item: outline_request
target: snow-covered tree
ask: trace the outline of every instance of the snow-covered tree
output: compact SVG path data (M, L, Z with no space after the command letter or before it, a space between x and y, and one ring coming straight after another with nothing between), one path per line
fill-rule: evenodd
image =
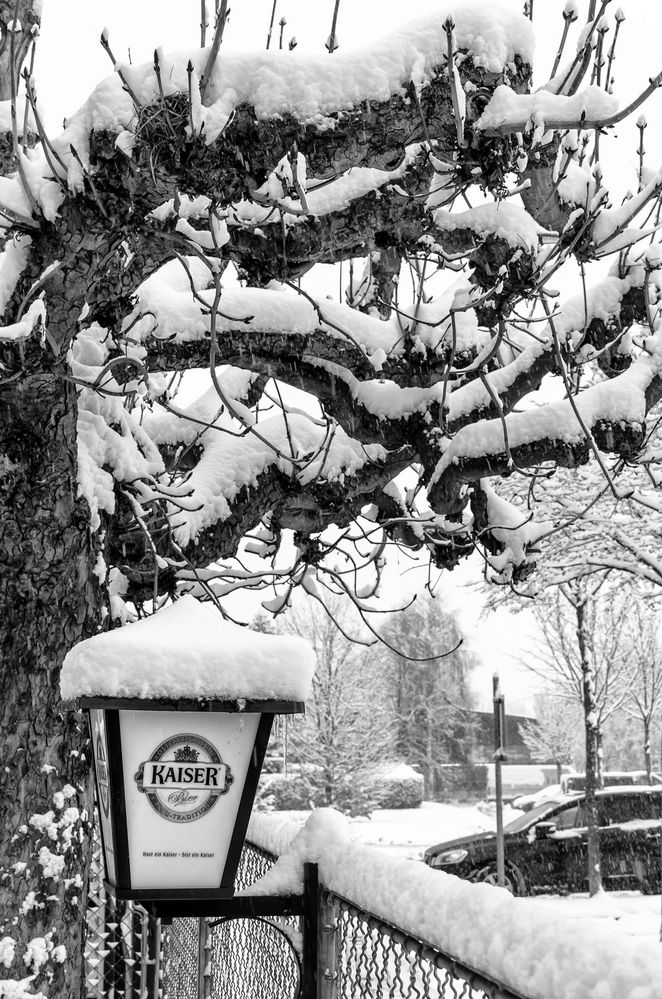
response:
M366 52L333 51L310 58L296 49L218 58L228 7L222 2L210 47L133 66L116 62L108 37L101 39L116 68L53 138L45 135L28 60L42 0L0 3L1 219L5 245L0 260L0 664L2 765L0 769L0 934L4 975L28 992L79 996L91 804L89 754L83 722L58 699L58 674L64 655L78 640L152 609L187 587L220 603L236 588L272 588L264 608L277 612L297 585L322 600L326 584L351 594L364 615L392 544L426 553L435 567L450 568L477 547L500 577L517 583L531 571L536 541L547 530L498 495L500 477L533 475L599 458L618 497L618 475L606 463L645 463L654 488L659 452L645 425L662 392L662 334L658 314L660 252L654 234L662 174L641 168L637 193L613 206L599 161L600 133L619 120L602 6L588 0L575 51L559 56L551 78L532 91L533 27L526 17L490 3L468 2L439 10L383 40L366 39ZM317 292L309 272L316 264L348 261L353 274L344 302ZM577 266L575 295L557 304L549 284L564 265ZM209 388L192 402L188 370L206 368ZM562 387L555 401L530 399L545 377ZM613 268L598 280L591 266L609 255ZM563 15L571 28L577 4Z
M366 814L376 806L375 775L380 765L394 759L396 754L395 726L389 709L387 680L375 656L352 638L352 623L347 601L338 596L329 595L325 610L316 602L299 600L282 620L282 630L305 637L315 651L317 663L305 716L287 721L287 781L293 785L304 808L310 801L317 806L333 806L349 814Z
M586 786L586 811L588 830L588 873L589 889L592 895L602 887L595 792L602 782L602 734L605 721L620 709L629 696L632 676L625 623L631 610L631 595L606 588L604 578L592 576L587 579L575 579L548 590L534 607L542 636L527 661L528 666L556 690L557 696L582 709L584 733Z
M662 646L660 640L660 609L658 601L650 601L650 593L647 601L644 595L633 605L626 624L632 679L630 694L624 705L625 711L641 725L641 750L640 759L646 771L649 783L651 782L652 764L651 738L654 720L659 716L662 705Z
M441 601L422 598L401 612L390 615L381 633L389 644L381 653L393 720L394 747L398 757L415 766L423 776L425 798L437 797L442 785L442 764L467 762L473 741L472 697L467 681L476 661L463 644L463 636L453 615L444 610Z

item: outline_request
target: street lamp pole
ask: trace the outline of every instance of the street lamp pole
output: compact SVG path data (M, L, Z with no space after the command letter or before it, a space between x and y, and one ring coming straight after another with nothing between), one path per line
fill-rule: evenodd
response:
M503 799L502 776L502 764L505 759L505 702L504 697L500 690L498 673L493 673L493 680L494 744L496 813L497 877L497 884L503 888L505 881L505 856L503 826Z

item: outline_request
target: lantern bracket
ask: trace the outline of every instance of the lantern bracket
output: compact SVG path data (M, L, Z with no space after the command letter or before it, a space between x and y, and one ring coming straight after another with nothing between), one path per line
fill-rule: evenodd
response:
M317 864L306 862L303 866L303 891L301 895L268 896L264 895L242 895L229 898L190 903L179 901L152 903L148 912L166 924L171 923L173 918L194 915L204 918L216 918L210 923L211 927L240 918L253 919L270 925L286 939L295 956L300 974L300 984L297 999L315 999L317 992L318 939L319 921L319 877ZM302 920L303 938L302 954L298 952L292 940L278 925L270 921L269 917L282 917L299 916Z
M243 895L223 899L195 900L165 900L161 902L143 903L148 912L167 926L173 919L189 917L212 918L218 917L218 921L239 918L255 918L304 916L304 903L302 895L267 896L255 896Z

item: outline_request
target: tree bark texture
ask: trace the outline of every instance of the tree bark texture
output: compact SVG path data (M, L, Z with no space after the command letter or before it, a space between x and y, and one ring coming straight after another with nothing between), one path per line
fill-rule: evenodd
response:
M83 921L92 805L87 728L81 714L63 708L59 695L59 672L65 654L75 643L97 631L101 617L101 589L94 573L98 550L88 530L88 507L76 494L76 398L74 388L42 366L0 388L0 635L0 748L0 936L15 940L14 963L2 972L9 978L22 979L34 975L31 987L62 999L77 999L82 993ZM50 953L45 965L30 959L30 941L43 936ZM42 348L27 344L26 368L34 368L40 359L28 356Z

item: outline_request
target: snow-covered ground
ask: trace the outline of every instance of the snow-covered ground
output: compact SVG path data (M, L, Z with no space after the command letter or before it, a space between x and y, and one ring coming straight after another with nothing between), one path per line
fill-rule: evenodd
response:
M635 891L615 891L603 892L591 899L585 894L577 894L566 897L556 896L539 896L537 900L548 906L553 911L563 916L566 921L577 920L585 927L590 924L595 926L597 932L603 925L608 925L631 937L644 938L650 943L656 943L660 940L661 918L661 896L645 896Z
M475 832L493 830L496 823L493 803L481 802L477 804L452 804L425 801L419 809L375 810L369 818L354 818L350 820L351 837L365 845L374 846L395 858L420 860L425 849L433 844ZM566 919L580 921L583 927L595 922L596 930L608 924L622 933L654 942L659 941L661 922L661 896L645 896L635 891L604 892L592 899L583 893L569 896L539 896L537 900ZM308 812L289 812L280 814L302 824L308 816ZM506 806L504 810L504 823L519 815L519 811Z
M375 810L369 818L355 818L350 820L352 836L364 844L379 847L389 854L405 859L420 860L425 849L436 843L481 831L495 830L496 826L494 806L485 802L474 804L451 804L425 801L418 809ZM507 805L504 809L504 823L521 814Z

